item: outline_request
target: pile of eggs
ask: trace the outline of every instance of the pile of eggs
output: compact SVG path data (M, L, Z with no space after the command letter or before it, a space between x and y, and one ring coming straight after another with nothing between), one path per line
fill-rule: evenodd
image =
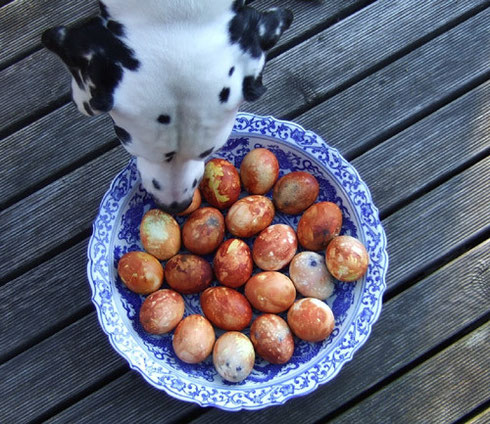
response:
M279 164L274 154L265 148L256 148L244 157L239 172L229 161L214 158L206 164L204 176L191 204L181 215L189 215L182 228L172 216L158 209L149 210L141 221L140 236L144 251L133 251L122 256L118 264L118 274L127 288L146 297L139 312L139 320L147 333L158 335L174 331L172 343L175 354L182 361L193 364L203 361L211 354L216 371L228 382L243 381L253 369L256 354L275 365L289 362L294 350L294 336L309 342L319 342L327 338L334 329L335 319L331 308L324 302L334 292L334 278L346 282L356 281L366 273L369 261L367 250L359 240L349 236L341 236L342 212L333 202L316 202L320 186L313 175L300 171L287 174L279 179ZM184 318L185 309L183 295L200 293L200 302L203 315L193 314ZM296 231L286 224L272 224L276 210L286 214L302 214ZM216 341L214 326L225 331ZM254 237L252 249L241 238ZM212 265L202 256L214 253ZM201 208L201 195L211 206ZM250 326L250 339L241 331ZM239 199L243 185L248 195ZM253 321L253 310L263 313ZM182 244L190 253L180 253ZM161 289L164 279L170 288ZM272 200L265 196L272 188ZM297 253L299 243L305 251ZM253 275L254 265L261 269ZM282 272L288 266L289 276ZM228 208L226 217L221 213ZM215 279L219 284L210 286ZM303 296L297 300L297 292Z

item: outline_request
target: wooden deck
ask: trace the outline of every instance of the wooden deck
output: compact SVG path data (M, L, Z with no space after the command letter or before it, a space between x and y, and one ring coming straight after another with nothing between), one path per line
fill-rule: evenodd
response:
M3 160L0 170L0 424L53 423L238 423L486 423L490 422L490 156L490 1L476 0L254 0L254 5L263 8L281 3L295 11L295 23L271 54L264 78L269 91L261 101L245 106L248 111L293 120L321 135L353 164L369 186L387 232L390 261L383 311L367 343L333 380L307 396L257 412L229 413L178 401L151 387L112 349L97 320L86 275L86 251L92 223L102 197L112 179L130 158L116 140L108 117L86 118L77 112L69 97L69 76L60 62L40 45L40 35L46 27L79 21L97 12L95 0L0 0L0 143Z

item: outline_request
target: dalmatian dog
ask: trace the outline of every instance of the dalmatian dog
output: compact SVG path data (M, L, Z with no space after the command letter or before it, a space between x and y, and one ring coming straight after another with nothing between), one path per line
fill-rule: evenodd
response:
M62 59L72 76L72 97L79 111L90 116L107 112L112 118L116 135L129 153L135 157L144 188L152 195L159 207L171 213L178 213L186 209L191 202L194 191L202 178L205 159L225 143L232 129L237 111L244 101L256 101L266 91L261 78L265 63L265 52L276 44L282 34L291 24L293 17L289 10L280 7L260 12L246 5L244 0L105 0L100 3L100 15L74 27L57 27L46 30L42 37L43 44Z

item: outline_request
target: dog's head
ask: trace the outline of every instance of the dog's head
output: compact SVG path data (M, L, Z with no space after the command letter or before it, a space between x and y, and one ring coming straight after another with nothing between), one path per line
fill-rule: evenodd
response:
M137 158L137 165L145 188L163 209L175 213L183 210L190 204L194 190L202 178L205 159L225 143L231 131L236 113L242 101L255 101L266 92L261 80L266 50L272 47L292 22L292 13L279 7L262 13L246 6L242 0L221 0L211 3L188 0L178 2L163 0L142 2L133 0L107 0L101 4L101 15L74 27L55 27L44 32L42 43L61 58L72 75L72 97L79 110L86 115L108 112L112 117L116 134L126 149Z

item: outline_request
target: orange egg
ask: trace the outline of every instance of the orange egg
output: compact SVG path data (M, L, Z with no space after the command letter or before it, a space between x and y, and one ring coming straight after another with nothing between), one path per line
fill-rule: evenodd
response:
M229 287L236 288L246 283L252 274L253 266L252 256L249 248L244 241L237 239L229 239L222 243L215 255L213 263L214 272L218 281L222 284Z
M294 303L289 310L287 316L287 321L290 328L297 337L303 340L311 342L318 342L327 338L333 331L335 324L334 316L332 311L326 303L316 298L302 298Z
M279 272L273 271L268 271L253 275L248 281L245 286L245 295L255 309L263 312L272 313L278 313L286 311L293 303L296 297L296 290L291 280L285 275Z
M185 216L190 214L199 208L201 204L202 200L202 198L199 189L196 189L194 192L192 201L190 205L182 212L177 214L177 216Z
M170 287L180 293L187 294L199 293L208 287L212 281L213 275L211 265L204 259L196 255L188 254L177 254L170 259L166 264L166 280Z
M353 237L349 236L338 236L331 241L327 247L325 259L327 267L331 274L340 281L349 282L355 281L361 278L367 271L369 263L369 256L365 247L360 241Z
M276 224L268 227L261 232L254 242L252 250L253 259L257 266L265 270L279 270L289 263L296 253L297 249L297 238L293 228L284 224Z
M229 207L238 200L241 189L240 178L237 169L229 162L223 159L213 159L206 163L203 179L200 184L201 193L208 203L219 209L224 209Z
M181 234L179 225L175 219L170 215L158 209L151 209L143 217L140 227L140 236L142 244L145 250L152 255L161 260L165 260L177 254L181 246Z
M249 338L245 335L236 331L229 331L220 336L216 342L213 349L213 363L217 371L223 379L232 382L239 382L244 380L252 371L255 361L255 352L252 344Z
M265 194L272 188L278 177L279 173L279 164L275 154L264 148L257 148L250 151L244 158L240 167L240 177L245 190L252 194Z
M258 195L253 195L242 198L232 205L227 214L225 220L228 231L236 237L251 237L270 225L274 217L275 211L274 206L271 200L264 196Z
M136 293L145 295L153 292L159 289L163 282L164 278L164 270L160 262L153 256L145 252L133 251L122 256L118 263L118 274L125 285L132 291Z
M340 208L335 204L331 202L319 202L309 207L303 214L298 224L297 233L300 244L306 249L315 251L325 249L330 241L335 237L339 235L342 225L342 214Z
M164 334L174 329L178 324L182 320L185 308L184 301L180 294L172 290L166 289L162 289L151 294L146 298L141 307L139 317L144 330L152 334Z
M183 226L182 233L183 243L186 248L193 253L200 255L208 254L216 250L223 240L225 229L224 217L218 209L210 207L204 207L197 210L191 214Z
M310 206L316 200L319 193L319 186L318 182L314 176L306 172L300 171L296 171L285 175L278 180L274 187L273 194L273 200L276 207L279 211L289 214L298 214L302 212Z
M292 333L286 322L282 318L277 315L271 314L264 314L255 319L250 328L250 338L258 355L264 359L274 364L283 364L289 361L293 354L294 350L294 341Z
M172 342L174 351L178 358L184 362L191 364L195 364L203 361L211 354L215 341L215 333L212 325L206 318L197 314L187 316L181 321L175 330Z

